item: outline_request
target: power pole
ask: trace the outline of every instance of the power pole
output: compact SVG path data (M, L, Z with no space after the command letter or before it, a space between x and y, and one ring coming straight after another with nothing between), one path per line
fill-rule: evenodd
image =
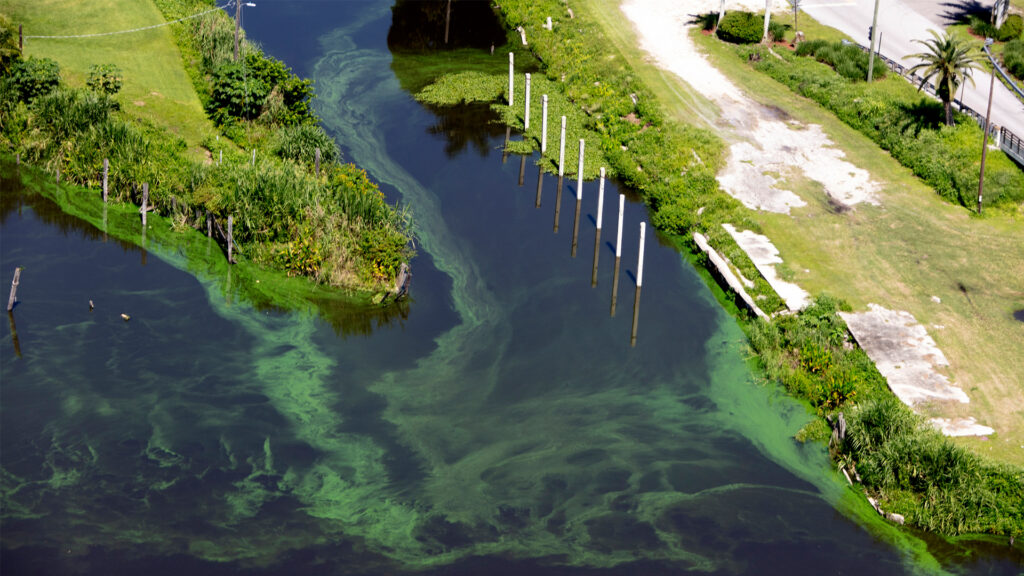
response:
M235 23L236 21L234 39L234 60L237 62L239 58L239 43L240 23L242 0L236 0Z
M867 76L867 81L869 84L872 80L873 74L873 63L875 55L875 40L878 35L877 30L877 19L880 0L875 0L870 42L869 57Z
M993 70L991 76L990 90L984 127L983 145L980 169L978 200L977 212L980 215L982 211L982 199L984 172L987 152L987 143L990 125L990 117L996 70ZM995 62L989 51L989 46L994 41L990 38L987 38L983 47L985 52L995 66Z

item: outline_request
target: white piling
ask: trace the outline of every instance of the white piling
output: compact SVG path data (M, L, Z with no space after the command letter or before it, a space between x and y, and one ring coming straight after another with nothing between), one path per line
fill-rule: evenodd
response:
M624 204L625 199L624 194L620 193L619 200L618 223L616 245L616 257L617 259L621 257L622 233L623 224Z
M585 140L580 138L579 143L578 171L577 186L577 201L582 200L583 178L584 178L583 172L584 162Z
M643 275L644 255L645 237L646 225L645 221L640 223L640 239L638 259L637 275L636 284L637 288L641 288L642 284Z
M542 115L542 126L541 149L542 154L546 152L547 134L548 99L548 97L545 93L542 98L542 106L543 110Z
M514 103L514 53L510 51L509 56L509 75L508 98L508 103L511 107Z
M561 178L564 174L565 139L566 129L566 117L562 115L561 120L560 150L559 148L559 175Z
M603 212L604 191L605 185L605 168L601 166L600 170L599 191L598 200L596 222L596 226L599 231L602 228Z
M525 73L525 96L524 129L529 129L530 121L531 90L531 73Z
M256 152L254 148L252 151L252 160L251 162L253 167L255 164L255 154Z

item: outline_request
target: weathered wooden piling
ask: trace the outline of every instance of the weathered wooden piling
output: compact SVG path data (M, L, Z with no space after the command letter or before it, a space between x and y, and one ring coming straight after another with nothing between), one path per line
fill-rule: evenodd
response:
M13 277L7 307L7 311L10 312L13 308L17 300L17 290L20 283L20 277L22 269L21 267L16 267Z
M543 167L538 163L538 174L536 190L535 208L540 208L541 206L542 189L543 181Z
M615 257L613 276L613 288L612 292L610 316L614 317L617 303L617 294L619 282L621 257L622 231L623 226L624 204L625 199L624 194L620 193L619 199L618 223L616 236Z
M579 144L577 189L576 190L576 201L574 221L573 232L571 247L571 257L576 258L578 243L579 221L581 212L583 177L583 172L585 141L580 139Z
M256 148L252 149L252 156L251 165L254 166L255 164L255 157L256 151L255 149Z
M233 216L229 214L227 222L227 242L228 258L228 262L234 264L233 253Z
M596 218L596 225L591 285L597 287L597 276L600 247L601 234L603 218L603 204L605 180L605 167L600 167L599 187L598 200Z
M16 166L20 166L20 153L16 153Z
M646 223L641 221L640 228L640 236L635 295L634 304L630 344L634 346L636 345L640 299L642 286Z
M531 73L525 73L525 99L524 122L524 129L529 130L530 120L531 92Z
M315 150L315 174L318 179L320 175L321 151L321 150L318 146Z
M219 153L218 166L222 164L223 156L223 150L220 150Z
M212 238L212 217L211 213L207 210L206 215L207 232L208 238Z
M521 155L521 160L519 170L518 182L518 186L521 187L524 185L524 180L526 159L526 155Z
M148 183L143 183L142 202L140 211L143 228L145 228L147 223L148 200L149 198Z
M548 101L548 97L545 93L542 98L542 125L541 148L541 152L542 156L546 152L547 138L547 133Z
M102 195L103 201L105 204L108 200L108 182L109 166L109 162L108 158L104 158L103 162L102 183Z
M508 95L508 102L509 106L514 106L514 53L509 51L509 72Z
M558 174L558 180L556 198L556 206L555 215L554 232L558 233L561 200L564 182L564 167L565 147L566 117L562 115L561 120L560 142L559 151Z

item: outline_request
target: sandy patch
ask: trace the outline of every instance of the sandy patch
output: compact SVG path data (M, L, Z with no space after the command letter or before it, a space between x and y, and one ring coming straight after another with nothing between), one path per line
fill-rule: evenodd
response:
M787 175L801 173L809 179L819 182L833 200L849 207L861 202L877 203L876 186L866 171L850 164L817 125L805 126L781 117L779 111L752 101L707 61L689 38L690 20L697 14L718 9L718 3L705 0L626 0L621 8L637 29L641 47L652 55L659 66L677 75L720 108L721 116L717 119L702 118L708 125L720 127L732 141L726 167L717 178L722 188L749 208L788 214L791 208L804 206L805 202L793 192L782 187L780 180L771 174ZM730 3L729 8L734 9L744 6ZM749 9L757 10L758 6L750 2Z
M909 312L888 310L876 304L869 304L869 311L861 313L838 313L845 321L858 343L875 363L881 374L887 378L890 390L908 406L930 401L952 401L968 403L969 399L962 389L950 383L947 377L939 372L938 368L948 366L948 361L924 328Z
M778 276L775 265L784 262L779 256L779 251L767 237L748 230L741 232L730 224L723 224L723 226L741 248L745 251L761 274L780 297L785 301L788 308L794 311L800 310L807 306L811 300L810 295L796 284L783 280Z
M929 421L946 436L986 436L994 433L994 429L990 427L981 425L977 423L974 417L966 418L931 418Z

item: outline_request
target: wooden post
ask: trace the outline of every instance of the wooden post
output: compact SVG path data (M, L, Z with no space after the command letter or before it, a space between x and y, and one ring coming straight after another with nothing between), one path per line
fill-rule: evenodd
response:
M616 236L615 259L613 277L613 286L610 316L614 317L615 315L617 300L617 293L619 282L621 255L621 246L625 195L620 193L619 200L618 223Z
M252 156L251 165L254 166L255 164L255 157L256 151L255 149L256 148L252 149Z
M641 221L640 228L640 239L638 259L636 286L630 344L632 346L636 345L638 323L639 307L642 286L644 255L645 239L646 223Z
M538 174L536 192L535 208L540 208L541 204L542 189L543 181L543 167L540 165L538 165Z
M514 106L514 53L509 51L509 69L508 102L509 106Z
M239 37L242 0L235 0L236 4L235 19L234 48L234 61L238 62L239 56Z
M22 269L21 267L16 267L14 273L9 296L9 300L7 306L7 311L11 312L17 300L17 290L20 283L20 276Z
M105 157L103 161L103 165L102 186L103 202L106 203L108 199L108 184L109 164L109 160Z
M542 156L546 152L547 136L547 127L548 105L548 97L545 93L542 98L542 125L541 148L541 152Z
M61 179L61 168L58 162L56 173L56 182L59 186Z
M222 164L223 154L223 150L219 150L219 155L218 166Z
M321 150L318 146L315 150L315 172L318 179L320 175L321 151Z
M528 130L530 122L531 85L531 73L525 73L525 100L524 123L524 130Z
M147 223L147 207L149 195L148 190L148 183L143 183L143 192L141 210L141 215L143 228L145 228Z
M450 16L451 10L451 0L448 0L447 4L446 13L445 27L444 40L444 44L446 45L448 44L449 34Z
M212 217L211 213L207 210L206 215L207 232L208 238L212 238Z
M228 263L234 263L233 256L233 216L229 214L227 224Z
M16 153L16 166L20 166L20 153Z
M594 249L594 255L592 271L592 287L597 287L597 275L600 247L600 243L603 218L603 205L605 178L605 168L601 166L600 171L599 189L596 220L596 227Z
M520 187L522 187L524 183L524 179L526 156L521 154L521 161L519 170L518 185Z
M23 25L19 23L19 52L23 52Z
M171 216L175 215L177 212L177 204L176 197L172 195L171 198L172 209L171 212Z
M575 259L577 251L578 243L579 222L581 211L582 197L583 175L584 152L585 142L582 138L579 142L578 173L576 195L576 201L572 241L571 248L571 257Z
M565 145L566 117L562 115L561 120L561 130L558 169L558 181L556 197L556 206L555 215L554 232L558 233L560 207L564 181L564 167Z
M987 111L985 119L983 134L983 143L980 170L978 193L977 213L980 215L982 213L983 191L983 185L985 165L987 150L987 143L990 127L989 123L992 103L992 96L994 88L995 73L993 71L991 80ZM987 44L985 48L986 54L988 51Z

